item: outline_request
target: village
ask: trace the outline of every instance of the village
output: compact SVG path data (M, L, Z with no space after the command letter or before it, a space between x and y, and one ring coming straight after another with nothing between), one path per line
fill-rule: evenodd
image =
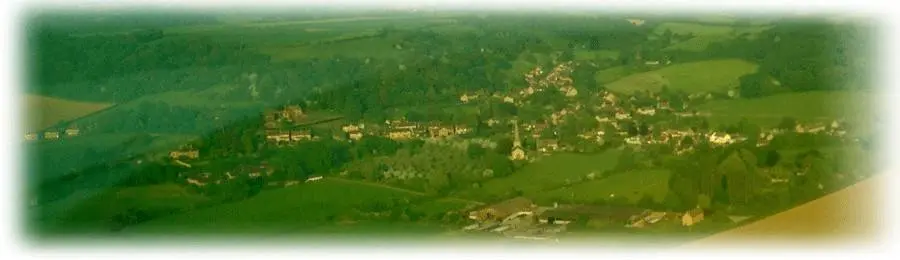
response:
M671 128L649 126L642 130L635 126L649 120L686 120L711 116L710 113L692 110L693 102L714 99L712 93L689 95L680 106L674 107L658 94L651 92L644 96L619 94L604 90L599 91L587 99L578 99L581 93L572 86L571 62L562 62L546 73L542 67L537 67L525 74L523 78L529 84L526 88L509 93L462 93L459 97L459 106L471 105L480 102L510 104L520 108L534 106L530 98L542 95L552 88L563 95L565 107L540 116L545 120L524 122L516 116L501 118L488 118L481 122L489 128L511 129L505 136L512 138L512 147L508 156L509 160L527 163L556 152L580 152L573 143L562 141L560 128L578 116L588 117L596 122L595 127L578 133L577 137L582 143L599 147L615 139L620 140L623 145L639 149L643 146L657 144L672 144L674 155L684 155L692 152L697 142L702 140L713 148L719 148L747 141L749 137L738 134L712 130L704 131L688 125L675 125ZM311 129L303 124L308 116L298 104L265 111L262 116L264 129L259 129L258 136L265 144L275 146L289 146L326 138L353 143L367 136L378 136L401 142L415 140L432 141L450 139L496 138L496 136L477 136L472 125L447 123L436 121L412 122L403 117L379 122L352 122L338 126L332 136L316 136ZM835 120L828 124L796 124L794 132L801 133L824 134L840 137L845 136L844 123ZM64 129L46 131L42 133L27 133L25 141L57 141L68 138L76 138L82 134L77 125L72 124ZM190 169L193 162L202 159L198 148L186 145L171 151L167 154L173 164ZM219 183L233 179L238 175L253 177L272 174L272 170L266 167L266 162L260 162L258 166L245 165L223 174L228 177L214 181ZM763 148L777 136L784 133L784 129L770 128L760 132L755 145ZM204 186L209 180L210 173L204 172L185 179L188 185ZM271 186L291 186L303 181L312 181L321 178L320 174L308 180L298 180L268 183ZM534 145L530 149L523 145L525 137L533 141Z

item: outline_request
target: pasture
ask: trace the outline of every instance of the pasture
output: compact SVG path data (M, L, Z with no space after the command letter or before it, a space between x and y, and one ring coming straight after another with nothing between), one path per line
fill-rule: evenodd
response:
M235 233L274 234L313 231L324 224L335 223L339 224L345 219L351 218L375 204L389 205L395 201L414 198L419 195L407 191L351 182L327 180L318 182L263 192L249 199L233 203L220 205L155 220L126 229L126 232L141 233Z
M61 121L69 121L106 108L112 105L108 103L81 102L37 95L27 94L25 97L25 109L24 118L26 131L37 131L51 126Z
M458 197L467 198L480 201L492 201L507 196L515 190L521 191L525 194L535 194L548 189L553 189L582 178L594 171L598 175L605 171L613 168L616 164L621 151L614 149L595 154L584 154L562 153L550 155L528 165L509 176L501 178L492 179L481 184L479 188L468 189L459 192Z
M576 184L571 186L533 194L529 196L538 201L550 202L554 201L570 203L598 203L612 199L616 197L624 197L632 204L636 203L645 196L650 196L656 203L662 203L668 193L668 180L671 172L664 170L645 170L620 173L602 179Z
M606 85L612 91L622 93L632 93L636 91L660 91L663 86L667 86L670 90L681 90L687 93L710 92L723 92L739 86L739 78L744 75L754 73L759 65L738 59L722 59L676 64L652 71L633 74Z
M746 118L750 121L764 127L774 127L785 117L792 117L801 122L830 122L835 119L846 119L850 123L865 128L869 126L872 115L870 102L873 97L869 94L861 92L825 91L814 91L816 92L787 93L754 99L720 100L712 101L697 108L697 110L711 113L708 119L711 125L730 124L736 123L742 118Z

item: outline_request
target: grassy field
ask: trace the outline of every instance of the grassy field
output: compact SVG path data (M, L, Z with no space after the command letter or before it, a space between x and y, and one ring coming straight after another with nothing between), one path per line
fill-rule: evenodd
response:
M62 99L29 94L25 96L25 126L27 131L36 131L53 125L61 120L72 120L113 105L111 104L103 103L81 102Z
M608 84L607 88L613 91L623 93L629 93L646 90L655 91L661 90L662 86L667 86L673 90L682 90L688 93L705 92L722 92L739 85L739 77L756 71L758 65L743 60L733 59L722 59L678 64L666 67L658 70L633 74Z
M93 230L98 233L110 229L110 220L116 215L125 212L130 209L136 209L146 211L172 211L189 210L195 206L208 200L201 195L190 192L182 186L174 184L111 189L102 191L83 191L64 200L53 203L38 209L40 216L46 217L40 221L45 231L54 232L65 232L72 229L85 230Z
M726 25L707 25L695 23L667 22L668 23L663 23L654 28L653 33L661 36L666 30L668 30L677 35L687 35L692 34L696 36L704 36L717 35L719 36L730 35L735 31L734 27Z
M340 225L342 219L351 216L375 203L389 203L396 199L408 199L419 195L413 193L371 185L363 185L351 182L326 180L320 182L264 192L250 199L230 204L226 204L151 221L125 230L134 233L252 233L279 234L312 231L327 223L336 222ZM332 217L336 221L329 221Z
M587 61L598 59L603 59L614 60L618 59L619 55L619 51L609 50L599 50L595 51L587 50L576 50L574 53L576 60L589 60Z
M613 168L617 162L621 150L609 150L602 153L594 154L579 154L559 153L541 159L506 177L494 179L485 182L478 188L464 190L459 193L457 197L468 198L481 201L490 201L498 197L502 197L516 189L528 194L535 194L547 189L551 189L565 184L567 179L574 182L577 178L583 178L588 174L592 172L599 174L606 170Z
M591 181L551 191L536 193L532 195L536 201L564 201L568 203L595 203L611 199L611 195L618 197L625 197L632 203L636 203L644 196L650 196L657 202L662 202L668 192L668 181L670 174L667 170L648 170L646 171L639 171L622 173L610 176L599 180Z
M845 119L849 122L865 129L871 117L871 112L867 107L872 98L870 94L859 92L844 92L818 91L816 92L794 93L787 93L756 99L720 100L708 103L697 108L700 111L709 111L712 115L708 118L711 125L730 124L745 118L763 127L774 127L785 117L792 117L802 122L816 121L823 122L829 122L835 119Z
M595 73L595 78L597 82L602 83L610 83L625 77L628 76L628 71L626 67L620 66L616 66L618 67L613 67L601 70Z

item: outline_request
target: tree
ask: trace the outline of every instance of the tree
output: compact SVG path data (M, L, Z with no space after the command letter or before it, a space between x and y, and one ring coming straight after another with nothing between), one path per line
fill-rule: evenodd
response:
M797 124L797 120L792 117L783 117L778 126L778 130L779 129L787 131L791 131L794 130Z
M478 158L484 156L486 152L485 148L478 144L472 143L470 143L467 148L467 153L469 157L469 158L473 159Z
M509 138L504 137L498 140L497 143L495 150L498 154L506 155L511 153L513 144L513 141Z

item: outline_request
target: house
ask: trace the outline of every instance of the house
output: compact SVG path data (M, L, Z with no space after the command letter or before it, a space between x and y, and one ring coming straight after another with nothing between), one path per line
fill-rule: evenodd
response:
M681 221L683 226L692 226L701 221L704 219L704 213L702 209L698 207L688 211L684 214L683 213Z
M192 178L187 178L187 183L197 186L201 186L201 187L206 185L207 184L203 182Z
M323 177L321 176L312 176L305 180L305 182L313 182L318 181L323 179Z
M46 133L45 131L43 138L46 140L55 140L59 138L59 132L55 131L47 131Z
M456 125L454 128L454 133L458 135L466 134L470 132L471 130L470 128L464 125Z
M624 111L620 110L615 113L615 119L619 120L623 120L631 118L631 115Z
M413 132L409 130L408 130L396 129L398 130L393 130L389 132L388 133L388 138L389 138L396 141L403 140L407 140L412 138L413 136Z
M295 122L299 121L305 117L305 115L299 105L289 105L284 108L281 112L281 117L291 122Z
M308 130L295 130L290 132L290 140L295 142L299 141L308 140L312 140L313 138L310 131Z
M671 110L671 108L668 102L669 101L664 100L660 100L657 104L657 108L660 109L667 110Z
M528 212L534 210L536 207L532 201L523 197L517 197L512 199L508 200L473 211L469 213L469 218L478 221L500 221L505 219L508 217L520 212Z
M566 97L573 97L577 96L578 92L574 87L568 87L564 92Z
M266 130L265 133L265 137L267 141L274 143L279 143L290 142L291 138L290 133L290 131L280 130Z
M287 187L299 184L299 181L295 181L296 180L292 181L286 181L284 185L286 187Z
M708 139L710 143L718 145L725 145L730 144L734 142L734 140L730 134L724 133L717 133L719 132L710 134Z
M69 126L65 131L66 136L70 137L74 137L79 135L80 134L80 130L77 126L73 125L71 126Z
M658 61L647 61L646 60L645 65L653 66L658 65L661 63Z
M652 108L640 108L635 111L639 114L644 115L651 116L655 115L656 111L656 109Z
M349 133L349 138L356 141L360 140L363 136L364 135L360 132L353 132Z
M173 159L178 159L182 158L195 159L199 158L199 151L189 146L189 147L170 152L169 156Z
M33 141L37 140L38 136L36 133L27 133L25 136L25 140L28 141Z
M647 210L638 215L633 216L630 220L626 227L630 227L639 228L643 227L648 224L652 224L656 223L665 218L669 214L666 212L656 212Z
M628 22L635 26L640 26L644 24L645 22L645 20L639 19L626 19Z
M364 128L365 130L365 125L363 124L349 124L351 125L346 125L341 128L345 133L358 132L363 130Z
M628 144L633 145L638 145L642 144L642 140L641 140L640 136L635 136L631 137L625 138L625 142Z
M464 94L460 96L459 100L464 103L468 103L468 102L476 100L479 96L480 95L473 95L465 94L464 92Z
M508 103L514 103L515 101L513 97L507 96L503 98L503 102Z
M553 151L559 149L559 147L558 140L554 139L539 139L537 145L539 151L544 152L548 152Z
M605 100L605 101L611 103L615 103L617 98L613 93L609 92L602 98Z
M608 122L610 121L609 117L603 117L595 116L595 120L599 123L603 123Z

